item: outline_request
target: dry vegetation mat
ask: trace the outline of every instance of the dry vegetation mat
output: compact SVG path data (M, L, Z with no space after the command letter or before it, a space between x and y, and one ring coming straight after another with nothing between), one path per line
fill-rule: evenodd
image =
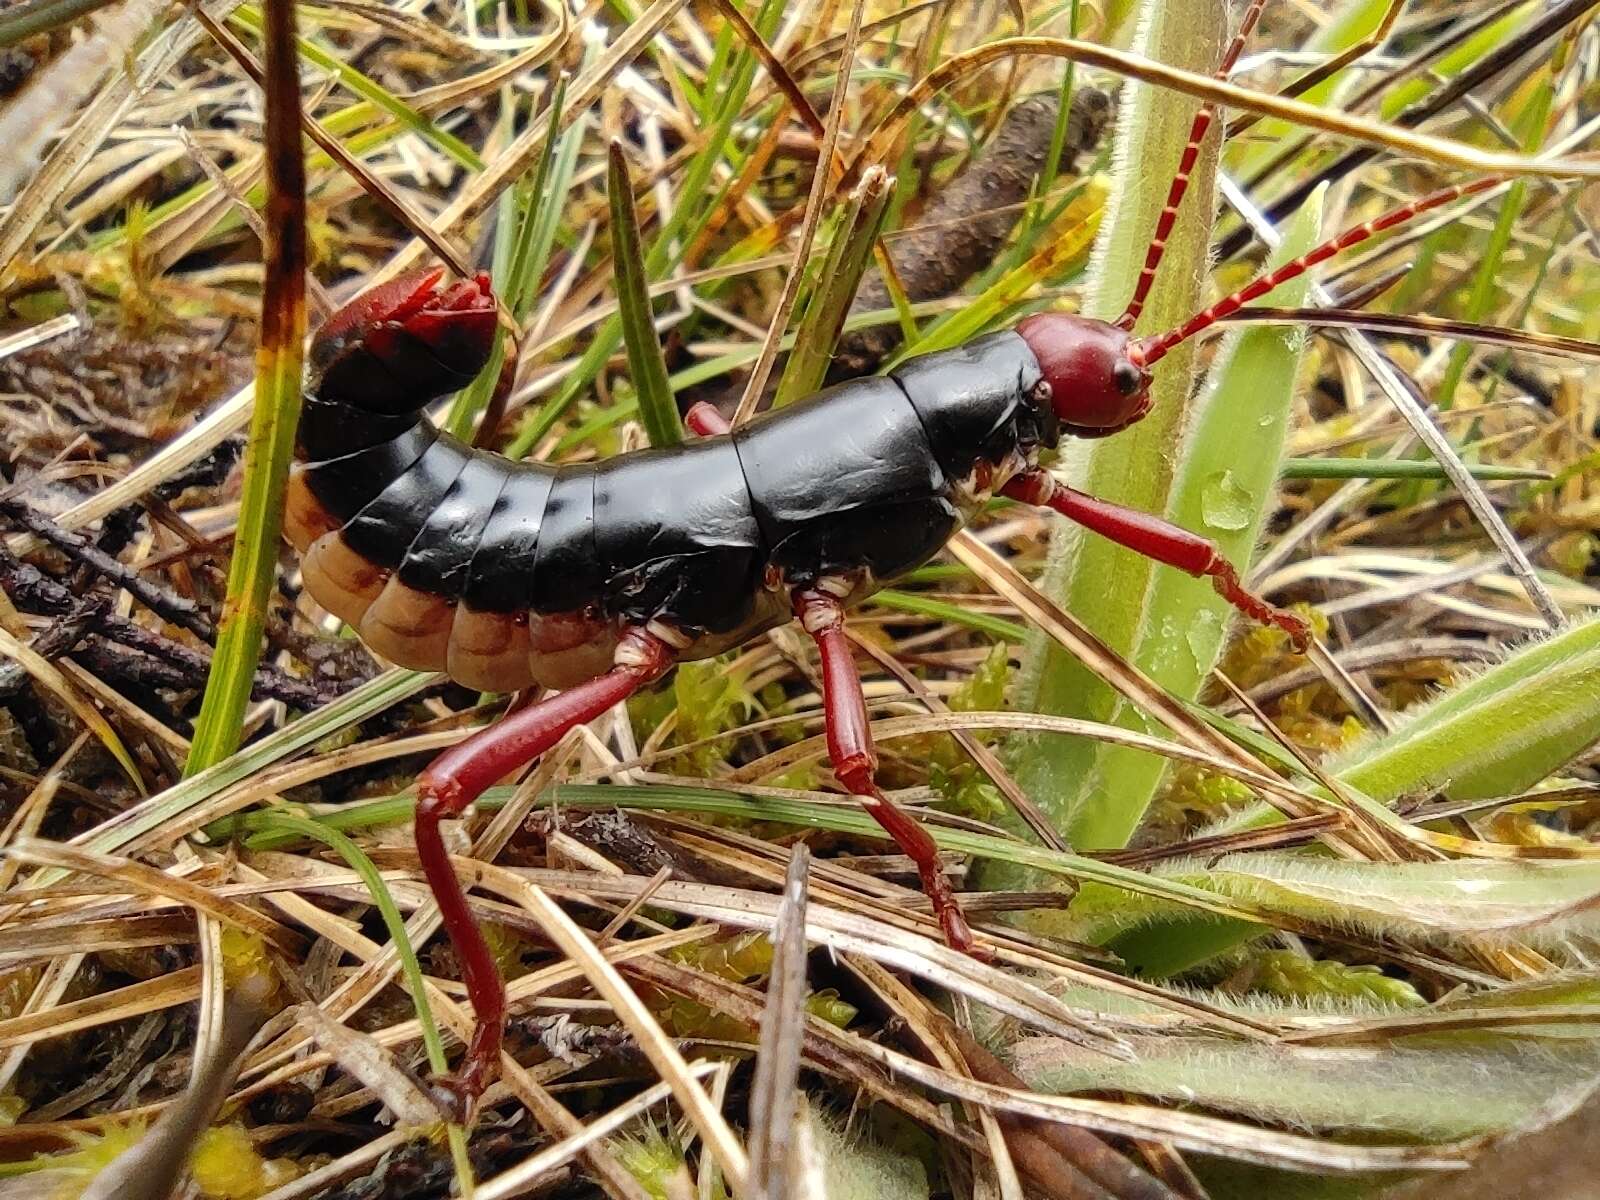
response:
M0 0L0 1198L343 1200L469 1196L1082 1200L1418 1196L1588 1196L1600 1054L1600 186L1600 25L1596 0L1004 0L505 0ZM525 664L597 636L601 595L580 596L572 641L516 623L467 670L457 607L419 590L404 639L327 599L389 584L314 548L302 475L319 383L402 392L447 369L467 328L485 351L425 412L460 443L597 479L624 453L690 454L698 434L839 386L861 396L910 364L1047 312L1114 321L1138 291L1134 346L1151 357L1147 414L1114 436L1067 436L1039 479L1181 525L1213 543L1250 590L1309 624L1243 620L1217 588L1006 494L1007 460L947 481L969 522L905 572L861 586L831 643L775 621L594 706L531 767L502 772L429 852L428 763L482 729L606 670L611 649L551 690ZM920 865L862 807L860 764L831 760L822 697L854 663L884 791L932 837ZM866 426L837 422L794 444L792 468L842 492L905 465L862 458ZM1158 340L1257 276L1375 220L1384 231L1318 263L1196 337ZM473 1037L499 975L508 1015L480 1097L438 1086ZM901 513L848 512L831 535L888 557L922 532ZM357 312L358 355L331 369L315 331L364 289L399 280ZM688 556L649 582L722 603L742 582ZM491 510L434 496L417 519L475 548ZM998 386L978 358L935 360L948 395ZM967 953L921 885L951 880L978 953ZM690 472L638 504L699 521ZM359 440L424 403L405 395L337 435ZM481 962L450 937L464 921L485 931ZM1146 299L1139 278L1159 226L1165 250ZM1180 158L1189 190L1164 217Z

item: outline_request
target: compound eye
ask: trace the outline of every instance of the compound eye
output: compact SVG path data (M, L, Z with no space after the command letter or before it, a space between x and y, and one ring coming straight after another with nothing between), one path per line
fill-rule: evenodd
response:
M1132 396L1140 389L1143 380L1142 373L1135 365L1127 361L1120 361L1113 367L1112 378L1114 385L1123 396Z

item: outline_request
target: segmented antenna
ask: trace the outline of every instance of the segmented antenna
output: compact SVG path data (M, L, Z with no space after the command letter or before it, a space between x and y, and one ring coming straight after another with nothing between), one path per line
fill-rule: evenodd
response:
M1174 330L1154 337L1141 339L1132 346L1137 359L1146 365L1156 362L1178 345L1201 331L1234 313L1247 304L1340 252L1367 240L1377 234L1458 199L1484 192L1505 182L1504 176L1491 176L1471 182L1442 189L1347 230L1303 255L1263 275L1199 313Z
M1194 117L1189 138L1170 186L1166 204L1158 218L1154 234L1147 248L1145 261L1126 309L1115 323L1122 329L1131 330L1147 301L1159 265L1189 183L1204 138L1214 118L1214 105L1208 101L1202 104ZM1251 0L1242 21L1215 74L1215 78L1225 81L1236 62L1264 7L1265 0Z
M1234 323L1257 323L1354 329L1393 334L1449 338L1528 351L1536 355L1592 361L1600 360L1600 343L1577 338L1468 321L1413 314L1375 313L1361 311L1357 306L1290 308L1251 305L1219 320Z

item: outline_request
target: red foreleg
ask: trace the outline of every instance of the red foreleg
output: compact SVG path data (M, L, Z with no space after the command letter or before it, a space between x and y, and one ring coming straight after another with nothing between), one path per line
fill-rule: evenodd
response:
M821 658L827 743L834 773L839 782L856 797L914 863L949 945L966 953L981 956L953 890L939 863L937 847L929 833L912 815L885 796L874 781L877 761L860 680L845 633L842 605L834 596L814 590L795 594L796 614L818 647Z
M1309 647L1312 635L1309 625L1295 614L1276 607L1244 589L1236 571L1213 542L1164 519L1097 498L1057 483L1047 471L1035 470L1018 475L1003 485L1002 494L1028 504L1049 508L1092 531L1153 560L1201 578L1210 577L1217 592L1235 608L1258 622L1274 625L1286 632L1301 653Z
M414 836L423 873L437 901L445 930L458 957L477 1023L460 1070L440 1085L466 1107L476 1100L496 1073L506 1017L506 987L452 866L440 832L441 819L460 815L484 790L511 771L530 762L556 744L570 729L595 719L667 670L674 658L670 647L649 633L632 630L620 642L615 667L606 674L515 713L463 741L434 760L418 781Z

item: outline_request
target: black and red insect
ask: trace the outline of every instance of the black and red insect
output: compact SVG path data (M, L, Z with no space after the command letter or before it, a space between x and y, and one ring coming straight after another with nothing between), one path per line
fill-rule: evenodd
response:
M534 685L562 690L476 734L435 760L418 782L415 834L421 862L461 961L479 1024L453 1088L470 1102L495 1074L506 1011L504 986L442 844L440 820L460 814L488 787L684 660L709 657L797 617L821 652L828 747L834 774L915 862L947 941L972 953L978 948L926 831L874 783L876 759L857 672L844 632L844 612L899 575L932 559L990 496L1049 508L1139 553L1213 582L1238 610L1307 639L1304 623L1244 591L1234 570L1207 540L1158 518L1063 487L1040 463L1066 437L1107 437L1138 421L1150 407L1151 369L1170 349L1340 250L1421 213L1499 182L1491 178L1437 192L1345 233L1162 334L1138 338L1130 332L1148 294L1211 112L1202 107L1128 310L1114 323L1046 311L950 351L910 360L885 376L845 383L731 430L705 405L688 414L697 440L675 448L632 452L598 464L548 465L471 449L428 422L423 407L469 382L485 365L498 332L497 306L484 277L444 286L442 268L412 273L363 295L330 319L316 336L285 523L310 593L384 657L415 669L442 670L469 687L506 692ZM1232 64L1261 4L1255 0L1222 68Z

